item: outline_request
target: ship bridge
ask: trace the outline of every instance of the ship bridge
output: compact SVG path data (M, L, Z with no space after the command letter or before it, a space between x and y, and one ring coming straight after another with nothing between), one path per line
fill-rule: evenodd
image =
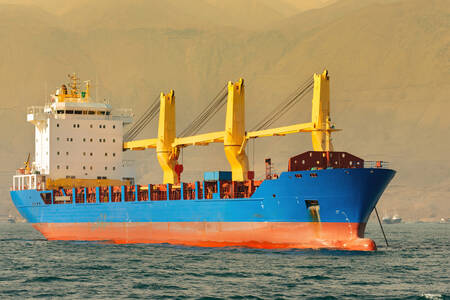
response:
M73 73L69 78L69 84L64 84L51 95L49 103L44 106L32 106L27 109L27 121L35 125L35 160L27 169L17 176L26 176L30 173L45 176L47 187L72 186L90 186L119 184L133 182L134 174L131 167L125 164L122 158L123 126L132 122L132 113L131 109L113 110L108 101L98 102L90 97L90 82L85 80L85 89L79 88L79 78ZM31 179L18 179L17 185L32 185Z

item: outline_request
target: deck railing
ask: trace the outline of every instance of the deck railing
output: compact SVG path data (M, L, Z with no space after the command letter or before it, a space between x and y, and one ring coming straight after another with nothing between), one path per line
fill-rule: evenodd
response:
M390 168L390 162L382 161L364 161L364 168Z
M179 200L223 199L250 198L262 181L249 181L243 182L221 181L203 181L205 182L183 183L179 185L161 184L143 186L139 185L94 187L88 188L75 188L51 190L41 192L41 197L45 204L86 204L91 203L95 204L121 202L137 202L156 201ZM29 187L34 188L28 182L24 187ZM23 186L16 185L15 188ZM25 175L29 177L34 175Z

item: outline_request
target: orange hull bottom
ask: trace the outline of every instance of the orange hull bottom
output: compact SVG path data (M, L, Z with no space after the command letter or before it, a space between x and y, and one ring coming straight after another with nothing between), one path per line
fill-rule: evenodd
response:
M132 223L33 223L34 228L41 232L49 240L103 241L121 244L128 243L166 243L178 245L209 247L244 247L270 249L296 249L307 248L312 249L325 248L347 250L369 251L377 249L374 240L363 238L365 223L274 222L141 222L134 222Z

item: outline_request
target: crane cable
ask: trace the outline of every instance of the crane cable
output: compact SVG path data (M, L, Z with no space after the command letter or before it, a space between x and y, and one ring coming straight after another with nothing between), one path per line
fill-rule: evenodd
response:
M227 85L225 85L216 95L213 99L202 111L179 135L181 137L185 137L189 136L194 135L206 125L217 113L226 103L226 99L228 94L227 89Z
M251 131L256 131L263 130L268 128L275 122L279 119L286 113L296 104L308 94L312 89L314 82L312 78L310 78L303 83L292 93L291 93L283 103L281 103L264 118L253 127Z
M159 112L160 106L160 96L157 96L154 101L141 116L125 134L123 138L124 141L130 141L134 139L148 124L148 123L154 119Z

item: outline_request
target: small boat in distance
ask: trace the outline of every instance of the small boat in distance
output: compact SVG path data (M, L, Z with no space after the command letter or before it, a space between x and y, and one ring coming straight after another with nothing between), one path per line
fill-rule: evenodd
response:
M397 224L402 222L402 218L397 214L396 214L392 217L386 216L382 218L382 222L385 224Z
M16 223L16 218L10 213L9 212L8 218L9 219L7 219L9 223Z

